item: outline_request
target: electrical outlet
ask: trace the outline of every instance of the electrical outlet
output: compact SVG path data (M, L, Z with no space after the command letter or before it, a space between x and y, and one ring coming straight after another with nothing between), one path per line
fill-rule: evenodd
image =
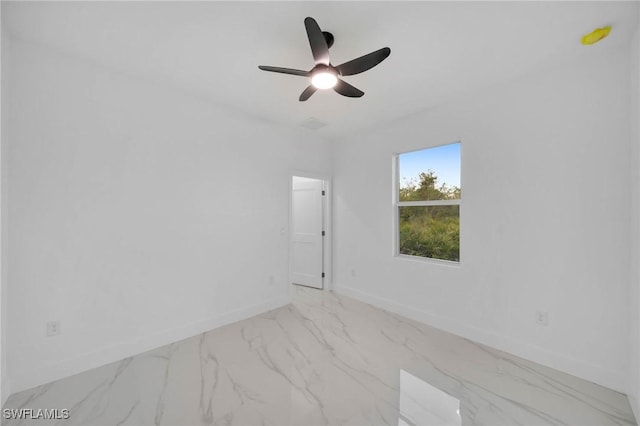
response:
M537 311L536 314L536 324L544 326L548 326L548 313L545 311Z
M61 327L60 320L56 320L54 321L50 321L46 323L46 336L55 336L61 334Z
M270 275L268 281L269 285L274 285L275 283L275 279L273 275Z
M353 268L351 270L351 276L354 277L356 276L356 270L357 269Z

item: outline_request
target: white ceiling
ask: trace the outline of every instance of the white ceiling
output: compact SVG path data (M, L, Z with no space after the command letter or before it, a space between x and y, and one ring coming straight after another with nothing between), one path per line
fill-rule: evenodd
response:
M2 19L12 37L43 44L123 72L187 91L252 117L295 127L312 116L328 124L316 132L329 139L338 139L378 123L383 123L433 106L463 92L487 86L545 66L562 58L588 54L627 43L638 24L638 2L339 2L8 2L2 1ZM258 64L311 70L313 63L303 23L305 16L314 16L322 29L334 33L335 43L331 50L332 63L339 64L385 46L391 47L391 56L373 70L344 79L365 92L365 96L358 99L345 98L331 91L319 91L306 102L298 102L298 96L308 84L306 78L259 71ZM580 45L580 36L603 25L613 25L611 36L596 45L587 47Z

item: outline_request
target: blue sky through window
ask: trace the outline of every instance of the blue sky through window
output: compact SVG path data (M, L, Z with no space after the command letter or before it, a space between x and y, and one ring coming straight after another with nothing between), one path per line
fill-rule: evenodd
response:
M438 178L437 182L438 186L445 182L449 187L455 186L460 187L460 148L461 144L459 142L422 150L405 153L399 155L399 166L400 188L404 187L412 180L417 184L419 174L422 172L426 173L431 169Z

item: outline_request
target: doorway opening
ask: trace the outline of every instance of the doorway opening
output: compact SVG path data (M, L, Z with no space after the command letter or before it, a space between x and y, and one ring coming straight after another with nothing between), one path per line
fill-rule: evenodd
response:
M329 181L323 178L295 175L291 179L290 241L290 266L289 271L290 283L320 289L326 288L329 282L330 250L329 194Z

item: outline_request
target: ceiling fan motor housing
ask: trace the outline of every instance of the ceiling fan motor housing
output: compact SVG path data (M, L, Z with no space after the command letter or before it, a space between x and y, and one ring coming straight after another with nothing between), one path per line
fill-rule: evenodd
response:
M332 33L325 31L322 32L322 33L324 37L328 48L331 48L334 42L334 37Z
M311 71L312 75L317 73L326 72L331 73L337 76L340 76L341 74L337 68L331 65L318 64L314 66L314 67Z

